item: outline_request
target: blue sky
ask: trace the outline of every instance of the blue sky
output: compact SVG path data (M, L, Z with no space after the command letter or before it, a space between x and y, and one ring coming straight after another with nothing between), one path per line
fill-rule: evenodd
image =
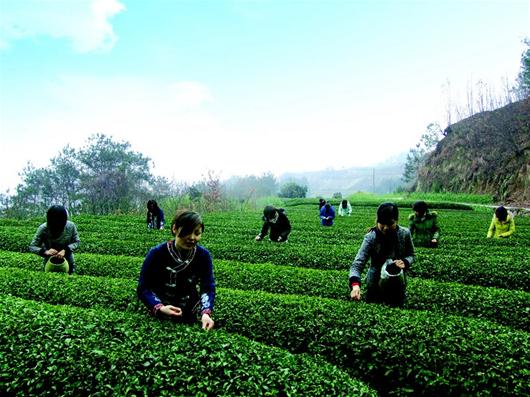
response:
M464 105L467 90L481 80L500 95L505 81L512 84L519 71L524 37L530 37L530 1L482 1L272 0L268 1L134 0L0 0L0 165L2 169L1 192L19 182L18 174L29 160L36 167L47 166L66 144L80 149L91 135L100 132L131 143L133 149L153 159L153 173L180 181L198 180L211 169L222 178L237 175L305 171L377 164L414 146L432 121L447 126L447 100Z

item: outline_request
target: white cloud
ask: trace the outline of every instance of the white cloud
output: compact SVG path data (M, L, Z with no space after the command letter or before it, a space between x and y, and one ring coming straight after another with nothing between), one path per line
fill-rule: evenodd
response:
M387 104L376 106L369 101L360 105L349 102L301 107L294 109L281 106L244 112L227 104L230 98L216 96L206 84L193 81L164 81L131 76L112 78L77 75L68 75L51 82L41 96L46 106L32 109L32 118L7 117L3 126L6 133L2 140L1 168L20 171L29 159L38 167L47 166L49 160L68 144L76 149L82 147L90 135L102 133L130 143L133 149L151 158L154 163L153 173L177 180L188 181L198 180L210 170L220 174L221 178L237 175L258 174L271 171L277 175L286 172L366 165L380 162L413 146L432 118L432 113L427 104L413 103L403 97L399 104L390 97L383 100L394 103L393 107ZM2 183L14 187L14 182L3 179ZM254 102L249 99L251 109Z
M125 10L125 6L117 0L79 0L75 1L65 0L60 1L48 0L30 0L26 1L2 1L0 17L0 49L8 48L11 42L20 39L42 35L57 38L66 38L72 41L72 45L75 51L82 53L94 51L106 51L112 48L117 39L109 20L114 16Z
M154 161L154 173L179 180L198 180L206 172L212 159L229 137L217 120L206 108L207 104L214 102L214 97L207 86L197 82L165 82L133 77L105 78L71 75L50 83L43 97L48 106L41 111L37 109L29 119L3 119L2 153L0 166L15 172L21 171L29 159L38 167L48 166L51 158L57 155L66 144L80 149L91 134L102 133L119 140L131 143L133 150L143 153ZM1 181L7 186L14 186L15 182L12 177L10 181Z

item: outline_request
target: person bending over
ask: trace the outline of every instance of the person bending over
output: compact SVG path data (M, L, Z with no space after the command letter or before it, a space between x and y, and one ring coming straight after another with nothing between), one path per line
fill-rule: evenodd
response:
M409 229L412 235L413 241L415 246L428 247L434 248L438 247L440 231L438 223L438 217L436 212L429 212L427 204L425 201L418 201L414 203L412 208L415 214L409 214Z
M515 223L512 214L503 206L499 206L495 211L487 233L487 238L506 238L511 236L515 231Z
M47 221L39 226L29 246L29 251L43 257L43 265L45 272L63 272L71 274L75 273L75 264L73 252L79 247L80 242L76 225L72 222L68 220L68 213L65 207L61 205L53 205L48 210L46 216Z
M291 226L284 209L282 208L276 208L268 204L264 209L262 218L264 222L260 232L254 240L259 241L263 240L270 230L269 240L275 242L287 242L291 230Z

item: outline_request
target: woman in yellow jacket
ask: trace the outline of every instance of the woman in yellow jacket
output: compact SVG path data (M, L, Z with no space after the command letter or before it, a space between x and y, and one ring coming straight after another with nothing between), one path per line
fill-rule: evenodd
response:
M507 210L505 207L501 206L496 209L496 210L488 230L487 238L495 237L493 238L503 238L511 236L515 231L515 225L513 217Z

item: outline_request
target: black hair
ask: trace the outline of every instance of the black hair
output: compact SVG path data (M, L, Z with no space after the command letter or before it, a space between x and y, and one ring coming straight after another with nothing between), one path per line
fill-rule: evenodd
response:
M507 219L508 213L507 209L503 206L499 206L495 211L495 215L499 221L504 221Z
M179 210L176 214L172 221L171 228L172 234L177 237L185 236L189 235L194 231L197 226L200 226L203 233L205 227L202 219L200 215L194 211L186 210ZM181 229L177 236L176 233L180 227Z
M393 221L398 222L399 213L397 205L394 203L388 202L380 204L377 210L377 222L385 225L389 225L393 223Z
M63 231L66 225L67 221L68 215L67 211L65 207L61 205L52 205L48 210L46 215L47 221L47 226L50 231L51 235L55 237L59 236Z
M147 203L147 209L150 210L152 209L150 208L157 209L158 207L158 205L156 201L154 200L149 200Z
M267 205L264 209L263 213L264 217L264 221L266 218L267 220L272 219L275 217L277 210L274 206L270 205Z
M342 207L342 208L346 209L347 207L347 203L348 203L346 199L344 199L344 201L343 199L341 203Z
M421 214L425 214L427 212L428 208L427 203L424 201L417 201L413 204L412 209L416 212L417 212Z

